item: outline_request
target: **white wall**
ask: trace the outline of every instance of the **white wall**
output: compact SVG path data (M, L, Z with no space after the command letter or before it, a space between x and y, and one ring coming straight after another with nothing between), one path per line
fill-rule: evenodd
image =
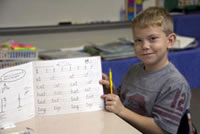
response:
M83 22L98 21L105 21L110 20L112 21L121 19L120 18L120 8L124 6L122 5L124 4L123 0L0 0L0 27L24 26L50 25L54 25L61 21Z
M26 26L55 25L62 21L70 21L74 23L77 22L82 22L80 23L95 21L116 21L120 20L120 9L124 7L124 0L0 0L0 28L3 27L15 27ZM144 9L150 6L154 6L155 4L155 0L144 0L144 1L143 5Z
M91 21L114 20L120 20L120 8L124 6L124 0L0 0L0 27L26 26L49 25L54 25L61 21L71 21L86 22ZM39 48L44 49L52 49L72 47L78 47L88 43L88 42L99 43L105 43L115 41L119 38L132 39L132 34L130 28L126 28L122 29L102 30L84 32L78 32L56 33L45 34L21 35L0 36L0 41L13 40L17 42L22 43L32 44ZM144 0L144 9L150 6L154 6L156 0Z

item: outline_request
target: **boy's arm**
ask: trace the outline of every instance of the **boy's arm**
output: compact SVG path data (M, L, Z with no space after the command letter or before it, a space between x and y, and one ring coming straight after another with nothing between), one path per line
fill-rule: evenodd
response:
M124 107L120 100L119 96L114 94L117 94L118 94L116 89L114 86L114 93L113 95L107 93L110 93L110 85L109 80L107 75L103 73L102 76L102 80L101 80L98 82L104 86L104 93L107 94L102 96L102 97L106 102L106 110L107 110L116 114L130 123L136 128L143 133L154 134L168 134L163 130L155 123L153 118L142 116L136 113L135 113Z
M130 123L136 128L143 133L148 134L167 134L167 132L163 130L155 123L154 119L150 117L146 117L138 114L124 107L120 113L118 115L122 118L129 122Z
M138 114L130 110L125 107L124 106L121 102L119 96L114 94L107 94L102 96L102 97L105 101L105 106L106 110L107 110L116 114L133 125L136 128L143 133L152 134L168 134L163 130L155 123L154 119L150 117L146 117Z

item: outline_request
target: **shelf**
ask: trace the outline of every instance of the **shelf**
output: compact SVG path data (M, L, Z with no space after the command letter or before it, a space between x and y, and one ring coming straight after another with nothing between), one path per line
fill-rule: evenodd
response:
M120 22L114 22L98 23L84 24L60 25L44 26L40 26L22 27L0 28L0 35L3 36L12 35L37 34L53 33L70 32L90 31L97 30L105 30L112 29L127 28L131 27L131 22L129 21L122 22L118 21Z

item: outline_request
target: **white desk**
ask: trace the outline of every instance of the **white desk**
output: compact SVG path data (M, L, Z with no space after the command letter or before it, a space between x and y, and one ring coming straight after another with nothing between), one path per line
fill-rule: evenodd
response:
M30 128L33 130L33 134L142 134L139 131L117 116L115 114L104 111L99 111L95 112L92 112L78 113L62 115L50 116L36 117L30 120L29 120L22 122L16 124L17 127L11 129L1 130L0 129L0 134L7 134L11 132L15 132L25 130L26 127Z

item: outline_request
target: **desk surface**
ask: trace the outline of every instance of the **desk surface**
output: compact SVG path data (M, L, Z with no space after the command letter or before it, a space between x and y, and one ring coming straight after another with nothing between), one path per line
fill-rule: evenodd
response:
M123 134L121 133L128 134L141 134L140 132L120 118L116 115L115 114L104 111L95 111L97 112L92 112L78 113L62 115L50 116L36 117L30 120L29 120L16 124L17 127L12 129L0 130L0 134L7 134L11 132L15 132L25 130L26 127L33 129L33 134L66 134L64 133L71 134Z

